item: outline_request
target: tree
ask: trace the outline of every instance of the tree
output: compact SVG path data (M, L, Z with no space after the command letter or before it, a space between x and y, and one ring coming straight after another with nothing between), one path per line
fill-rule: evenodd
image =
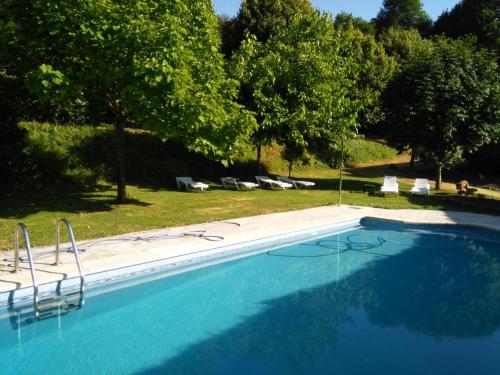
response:
M455 38L467 35L474 35L478 38L478 42L484 46L499 51L500 39L500 0L462 0L450 11L444 11L434 24L434 32L438 34L445 34L446 36Z
M388 55L394 57L397 61L400 67L402 67L408 62L412 60L414 56L418 55L431 48L432 48L432 41L423 38L416 29L412 28L408 29L397 27L391 27L382 33L379 39L385 50Z
M411 63L416 56L429 52L432 48L432 43L429 39L424 39L416 29L407 29L396 27L391 27L380 35L380 41L388 55L394 57L398 63L396 68L397 72L403 70L407 63ZM410 148L411 154L410 166L413 167L418 153L418 147L414 144L415 139L412 134L404 131L408 129L399 129L396 137L392 137L395 130L387 123L383 123L384 132L388 134L389 138L392 138L392 142L397 148L401 152Z
M237 16L232 20L232 24L226 24L226 28L225 37L223 43L226 56L230 56L240 45L245 38L247 33L253 34L261 42L266 42L269 37L288 24L291 18L298 14L305 14L313 12L313 8L308 0L243 0Z
M434 162L436 169L436 190L441 188L443 168L454 166L468 154L487 144L491 143L500 137L500 85L498 68L495 57L484 50L477 50L470 41L440 38L435 41L432 50L422 52L413 58L390 84L384 98L388 121L394 138L412 140L413 145L420 148L425 156Z
M426 34L430 32L432 26L432 22L428 14L423 9L421 0L384 0L383 5L375 19L373 20L379 32L395 26L418 29L421 33Z
M28 166L23 154L25 131L17 126L15 104L16 103L15 96L17 92L13 83L14 78L5 74L0 69L0 161L0 189L5 186L11 186L15 183L20 183L24 176L24 169Z
M299 15L291 20L288 25L269 38L266 43L260 43L253 37L244 42L241 48L233 57L230 67L233 76L241 81L248 108L254 112L259 124L257 135L267 141L274 140L285 147L284 155L290 163L290 173L294 162L306 150L330 157L329 151L342 139L351 135L357 124L358 103L352 99L350 93L356 78L356 65L352 59L341 52L347 48L348 42L335 32L332 16L313 13L305 15Z
M386 86L393 75L397 67L397 59L387 55L382 44L378 42L373 35L364 33L358 29L349 21L346 26L337 26L342 38L346 41L344 53L346 57L348 56L353 59L359 71L356 75L356 83L350 90L352 99L358 101L362 107L359 113L359 119L360 129L366 132L372 131L374 126L380 123L384 117L380 107L380 97Z
M75 108L85 113L91 122L112 122L116 128L118 201L125 201L124 130L128 125L139 126L155 131L161 137L177 137L191 150L202 153L216 160L228 161L232 148L251 132L254 122L251 116L232 100L237 96L237 81L228 79L224 71L222 55L218 51L220 42L217 19L209 0L182 2L171 0L149 0L73 2L69 1L59 2L33 1L29 3L7 0L0 10L1 16L9 18L19 54L14 62L24 60L20 66L9 66L41 101L64 109Z
M351 14L346 12L339 12L335 17L335 26L338 28L348 29L348 28L352 27L359 30L365 34L375 35L376 31L375 26L373 22L367 21L360 17L355 17Z

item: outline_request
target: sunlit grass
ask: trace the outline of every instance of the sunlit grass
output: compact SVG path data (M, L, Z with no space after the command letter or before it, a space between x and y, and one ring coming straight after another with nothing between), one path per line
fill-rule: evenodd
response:
M11 249L15 222L23 222L27 224L33 246L54 244L55 223L58 218L65 217L72 222L78 240L107 236L155 228L161 228L276 212L295 210L311 207L337 204L338 172L330 169L309 169L298 176L316 181L317 185L314 189L282 191L260 190L249 192L225 191L215 182L211 182L212 190L205 193L188 193L165 189L156 190L137 186L127 186L130 203L123 205L115 205L115 191L111 185L99 191L83 193L49 189L35 194L13 194L0 202L0 249ZM447 198L457 196L450 193L432 194L428 197L412 196L409 192L411 185L403 183L400 185L401 193L399 197L393 196L383 197L377 194L371 195L362 191L364 183L381 184L382 177L362 178L346 173L342 202L347 204L388 208L410 208L466 210L489 212L485 207L492 207L499 204L500 200L464 197L464 202L482 202L481 206L463 205Z

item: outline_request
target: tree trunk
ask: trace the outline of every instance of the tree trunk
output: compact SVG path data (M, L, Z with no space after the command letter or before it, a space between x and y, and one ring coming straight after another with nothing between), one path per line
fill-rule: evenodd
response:
M340 207L342 203L342 188L343 176L343 172L344 160L343 162L344 154L344 142L342 138L341 145L341 157L339 169L339 185L338 202L338 206Z
M261 144L258 144L257 147L257 154L258 172L259 174L262 173L261 158L261 154L262 148Z
M436 186L436 190L441 190L442 180L442 168L443 168L442 164L438 164L437 167L437 171Z
M291 178L291 174L293 166L293 160L291 160L289 161L288 172L288 177Z
M125 129L124 122L119 120L115 123L116 139L116 168L117 190L117 203L124 203L126 200L126 194L125 171Z
M410 167L413 168L415 166L416 152L414 148L413 149L412 147L411 152Z

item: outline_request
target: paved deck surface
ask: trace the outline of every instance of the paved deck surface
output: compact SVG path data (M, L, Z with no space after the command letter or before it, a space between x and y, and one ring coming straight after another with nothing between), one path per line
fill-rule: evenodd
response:
M390 210L350 206L326 206L296 211L270 214L202 224L140 232L87 241L78 242L78 246L81 251L81 261L86 274L98 272L171 257L185 255L262 238L336 223L369 216L415 223L452 224L471 225L500 230L500 217L479 214L423 210ZM61 255L61 264L54 267L54 248L33 248L39 285L78 276L73 254L64 251ZM13 274L13 252L4 252L0 264L0 293L31 286L32 282L27 262L21 263L21 272ZM66 243L63 248L68 248Z

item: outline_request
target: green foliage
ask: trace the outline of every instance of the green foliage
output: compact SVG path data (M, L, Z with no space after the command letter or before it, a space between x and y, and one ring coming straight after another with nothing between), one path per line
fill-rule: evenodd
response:
M270 38L266 43L262 44L251 38L244 42L241 49L234 55L230 67L231 74L242 82L242 91L247 107L255 113L259 124L256 136L256 143L267 144L274 140L288 149L284 154L298 157L304 149L328 157L328 152L341 138L350 137L356 125L357 113L360 105L352 99L350 92L358 73L356 66L351 58L342 53L348 47L348 42L335 32L331 16L313 13L293 18L288 25Z
M397 62L395 58L387 55L382 44L378 42L373 35L364 33L355 27L349 22L346 27L340 29L341 38L348 42L345 48L345 55L353 59L359 70L355 83L350 91L353 100L357 100L362 105L362 109L359 114L359 122L362 130L370 132L373 126L381 122L383 118L379 99L387 84L395 72L397 67Z
M373 22L367 21L360 17L354 17L351 13L343 12L339 12L335 17L335 26L339 29L343 28L344 29L348 29L352 27L359 30L365 34L375 35L376 31L375 26Z
M383 5L374 21L379 32L394 26L409 28L415 28L424 34L430 33L432 22L428 14L423 10L422 1L420 0L384 0Z
M59 42L52 40L34 40L45 53L41 61L47 63L31 73L31 82L38 78L39 85L30 85L42 99L48 96L55 98L64 97L78 104L86 106L94 115L102 111L114 120L136 123L155 131L163 137L174 136L181 140L192 149L219 160L227 160L229 152L252 127L252 118L230 99L236 96L237 83L227 79L224 74L222 57L217 51L219 40L216 17L208 0L183 3L171 0L156 1L148 0L121 3L99 0L91 3L83 2L70 2L56 3L34 2L35 15L33 20L38 34L57 35ZM49 53L54 48L58 53Z
M406 29L398 27L392 27L384 31L380 36L380 40L387 54L395 58L401 66L412 60L414 56L424 53L432 48L432 41L423 38L416 29Z
M386 91L385 102L390 135L393 141L401 147L405 144L418 148L438 166L438 188L440 183L440 172L442 168L455 165L467 155L477 150L483 145L493 142L500 136L500 85L498 68L495 57L483 50L476 50L469 41L440 38L436 40L432 49L419 54L406 64L404 70L395 78Z
M16 92L13 78L0 71L0 166L0 189L8 185L12 186L22 182L22 177L27 166L27 160L23 157L22 150L24 146L24 131L17 126L15 110L16 96Z
M293 17L299 14L307 14L312 12L313 8L308 0L244 0L241 5L238 15L230 22L225 23L223 29L223 42L225 55L229 56L237 49L245 38L247 33L254 35L259 42L266 42L270 36L276 33L282 28L286 26Z
M499 53L500 39L500 20L499 16L500 10L500 0L462 0L450 11L444 12L436 21L434 27L434 32L438 34L442 33L450 37L458 37L468 35L475 35L483 46L495 49Z
M175 0L81 1L41 1L22 2L7 0L0 8L0 19L5 19L9 27L2 33L0 49L15 46L10 54L11 60L2 57L2 61L9 61L7 72L23 80L41 104L52 108L52 118L75 119L83 113L90 123L109 122L115 125L117 132L117 162L118 200L122 202L125 198L123 127L131 124L149 129L164 138L173 136L192 150L226 163L230 162L233 150L241 145L254 127L253 117L234 101L238 91L237 82L226 77L223 58L219 51L220 38L217 19L210 0L179 1Z

